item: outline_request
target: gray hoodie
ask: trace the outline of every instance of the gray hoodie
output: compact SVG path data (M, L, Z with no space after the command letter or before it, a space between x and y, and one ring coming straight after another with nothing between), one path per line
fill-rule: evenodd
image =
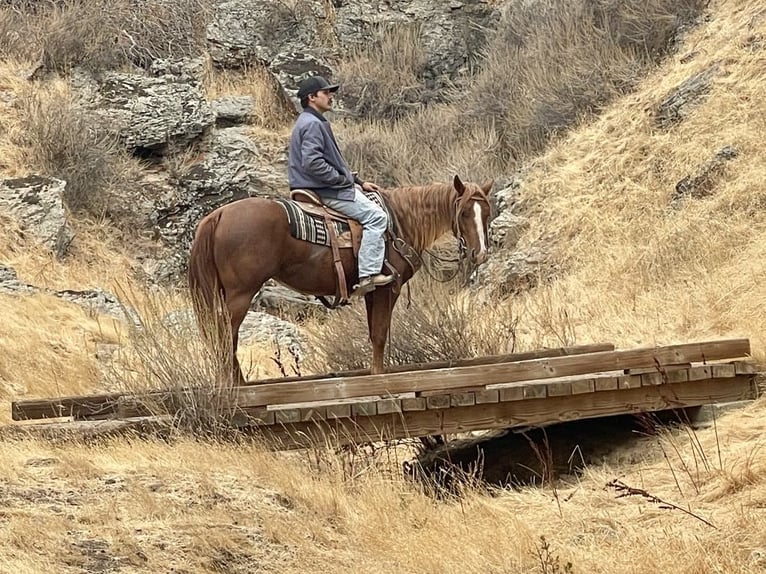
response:
M298 116L290 138L288 152L288 180L290 189L311 189L321 196L340 199L354 200L354 183L361 185L361 181L353 176L350 168L343 157L332 132L330 125L324 116L309 106Z

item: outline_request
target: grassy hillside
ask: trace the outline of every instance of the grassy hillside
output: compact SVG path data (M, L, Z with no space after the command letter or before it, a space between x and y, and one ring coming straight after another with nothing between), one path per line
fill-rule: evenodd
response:
M766 469L762 452L766 410L762 401L717 421L716 429L639 438L632 447L608 454L601 463L551 485L487 492L469 487L461 499L436 502L401 479L398 469L410 453L406 446L374 452L274 454L251 444L180 439L173 443L116 440L94 445L3 440L0 458L0 571L20 574L44 572L307 572L646 573L761 573L766 563ZM681 46L654 69L647 59L627 84L594 109L575 112L580 124L567 132L514 141L511 123L498 132L476 122L468 133L457 122L465 109L445 105L414 114L394 124L388 120L343 127L344 140L363 166L382 180L429 179L457 169L480 177L524 166L521 196L530 223L519 247L549 242L562 271L554 280L528 293L487 304L492 292L455 294L456 303L429 306L416 288L413 312L400 310L393 336L404 342L448 341L429 353L489 353L512 340L516 349L609 340L621 347L727 336L750 336L757 360L766 359L764 263L766 219L762 212L766 153L760 141L766 115L766 13L757 1L721 0L710 4L708 20L688 33ZM122 324L45 295L18 297L0 294L0 421L7 422L12 398L88 392L125 379L156 384L177 372L189 377L205 368L193 340L179 341L157 327L154 341L140 340ZM71 258L59 262L25 240L12 222L0 214L0 262L14 267L24 281L50 288L100 287L127 296L151 325L166 312L187 305L183 294L168 290L147 294L130 279L134 253L120 231L92 217L75 219L78 235ZM717 63L709 95L681 122L667 131L656 126L652 111L679 83ZM17 135L25 130L23 107L0 107L0 161L4 176L31 172L34 143ZM739 153L713 179L708 195L670 206L675 186L728 144ZM309 333L360 331L359 310L353 309L305 326ZM242 349L243 363L255 375L278 374L271 348ZM0 87L18 96L30 87L15 75L31 63L21 59L0 64ZM316 346L322 362L365 356L363 346ZM621 497L605 484L615 479L686 510L669 510L643 496ZM212 73L210 93L244 93L244 78ZM277 119L251 128L278 143L288 126ZM426 153L414 154L417 132L447 137ZM472 332L471 344L449 346L451 334L467 325ZM66 88L55 83L40 85L43 100ZM113 364L97 358L112 352Z

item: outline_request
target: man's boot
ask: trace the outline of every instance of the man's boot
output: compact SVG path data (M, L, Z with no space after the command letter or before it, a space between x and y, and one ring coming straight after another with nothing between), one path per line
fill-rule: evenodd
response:
M362 296L370 292L379 287L387 285L394 281L394 277L391 275L386 275L381 273L373 276L360 277L360 281L354 288L352 296Z

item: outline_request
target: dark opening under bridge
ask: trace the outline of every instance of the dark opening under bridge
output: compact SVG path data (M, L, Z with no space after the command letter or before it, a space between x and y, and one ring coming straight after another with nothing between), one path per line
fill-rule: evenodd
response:
M257 381L222 391L234 425L256 431L277 448L295 448L320 443L366 442L483 430L544 426L566 421L685 408L756 398L755 370L748 339L729 339L664 346L617 350L610 344L575 346L504 355L394 367L384 374L372 375L357 371ZM18 401L12 402L12 417L23 430L58 432L77 429L87 433L168 424L194 390L170 390L138 394L115 393Z

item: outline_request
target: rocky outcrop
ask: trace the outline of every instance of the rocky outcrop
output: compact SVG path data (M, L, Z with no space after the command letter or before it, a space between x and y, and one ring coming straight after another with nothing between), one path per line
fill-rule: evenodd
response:
M697 106L704 100L710 90L713 78L718 74L718 67L714 66L689 78L669 93L657 107L655 111L655 120L658 126L664 129L668 129L681 121Z
M216 115L204 96L201 86L202 60L172 62L158 59L150 69L150 74L133 74L108 72L96 77L80 71L74 77L73 84L83 99L105 125L117 133L120 141L133 152L161 154L170 146L186 146L215 124Z
M22 231L30 235L49 249L58 257L64 257L73 238L74 234L67 221L63 198L66 182L59 179L36 176L30 176L24 178L0 180L0 212L8 213L17 220Z
M196 162L179 170L174 182L174 193L157 200L157 206L153 218L158 233L168 249L166 256L153 263L149 261L145 267L154 280L162 283L175 282L181 279L185 273L189 249L197 224L202 217L220 206L242 198L254 196L268 196L275 197L283 194L287 188L286 169L263 160L256 144L247 134L246 128L234 127L211 132L198 146Z

